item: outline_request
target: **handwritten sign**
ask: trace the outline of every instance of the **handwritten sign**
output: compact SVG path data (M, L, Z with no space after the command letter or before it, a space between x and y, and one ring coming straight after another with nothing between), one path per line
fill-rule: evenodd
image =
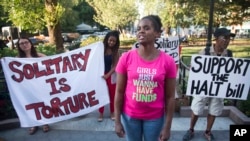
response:
M89 113L109 103L108 89L105 80L101 77L104 73L104 47L102 42L98 42L88 46L64 53L56 55L39 58L26 58L4 57L1 61L12 102L20 120L22 127L28 127L48 124L72 118Z
M180 56L179 47L180 46L179 37L177 36L172 36L174 37L162 38L157 38L155 42L155 47L160 50L165 51L163 52L167 53L174 58L176 64L179 64L179 57L180 59L179 54ZM133 48L137 48L139 47L139 43L137 41L137 44L136 42L132 48L133 50Z
M223 57L213 56L197 55L193 55L191 61L191 66L189 74L187 90L186 94L192 96L216 97L220 98L235 99L246 100L249 92L250 84L250 59L237 58Z

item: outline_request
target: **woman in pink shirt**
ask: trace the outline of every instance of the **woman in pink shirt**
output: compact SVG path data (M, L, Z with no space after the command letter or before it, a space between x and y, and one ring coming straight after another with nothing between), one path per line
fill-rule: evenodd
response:
M176 68L174 60L172 57L162 51L158 50L154 47L155 39L160 37L162 24L160 18L155 15L150 15L142 18L140 21L137 28L137 39L139 44L139 48L131 50L123 54L120 58L116 68L117 76L117 82L115 98L115 131L119 137L126 137L126 141L164 141L168 140L170 136L170 132L174 110L174 106L176 78Z

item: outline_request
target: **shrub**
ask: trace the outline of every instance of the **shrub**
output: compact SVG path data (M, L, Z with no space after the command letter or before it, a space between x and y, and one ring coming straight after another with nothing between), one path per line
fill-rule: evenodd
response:
M97 37L99 36L92 35L88 37L88 38L81 42L80 46L83 47L91 44L96 42L101 41L104 39L102 38Z
M134 46L132 45L136 43L136 39L128 39L126 40L121 40L120 45L121 46L130 47Z
M36 47L37 49L37 51L44 54L48 56L53 55L57 54L56 53L56 47L52 45L44 44L40 44ZM3 48L5 49L0 50L0 58L5 57L16 57L18 53L17 49Z
M56 46L54 45L44 44L40 44L36 47L37 51L38 52L42 53L48 56L53 55L57 54L56 53Z
M92 35L88 37L88 38L81 42L80 46L83 47L88 45L99 41L103 41L103 38L97 37L99 36ZM136 41L136 39L120 39L120 45L121 49L123 47L132 47L132 46Z
M17 56L17 50L16 49L4 48L1 50L0 51L0 58L5 57L13 57Z

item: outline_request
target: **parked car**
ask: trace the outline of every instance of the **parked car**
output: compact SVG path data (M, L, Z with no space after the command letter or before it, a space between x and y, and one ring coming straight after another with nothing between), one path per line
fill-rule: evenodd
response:
M62 37L64 42L72 42L74 40L79 38L80 36L80 34L78 33L62 33Z
M43 45L44 41L33 37L28 38L30 39L33 45L37 45L41 43L42 43Z

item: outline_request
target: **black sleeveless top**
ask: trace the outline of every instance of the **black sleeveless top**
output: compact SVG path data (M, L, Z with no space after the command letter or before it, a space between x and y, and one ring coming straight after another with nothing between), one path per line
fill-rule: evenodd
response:
M105 68L105 72L109 72L111 70L112 62L112 55L104 55L104 62Z

